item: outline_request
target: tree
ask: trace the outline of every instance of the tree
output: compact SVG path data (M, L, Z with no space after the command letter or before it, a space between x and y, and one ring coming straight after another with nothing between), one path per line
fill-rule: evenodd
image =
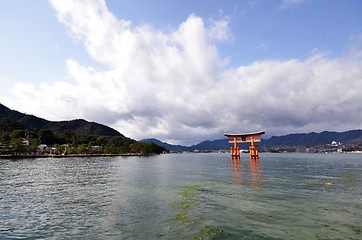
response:
M166 150L165 148L161 147L154 143L137 142L135 143L129 145L129 146L132 153L153 154L159 154Z
M96 144L99 145L103 145L107 142L106 141L105 137L101 136L96 139Z
M13 139L13 143L12 148L13 152L18 153L22 153L26 151L26 148L23 142L23 139L21 138L15 138L17 139Z
M79 153L81 153L82 154L87 153L87 145L86 144L82 144L80 145L79 145L78 149Z
M36 132L29 130L27 132L26 130L25 137L26 138L29 140L29 139L33 139L38 138L38 134L37 136Z
M40 143L48 144L50 145L54 143L56 139L56 138L53 133L52 131L44 129L40 129L38 133Z
M19 130L13 130L10 135L12 139L13 137L13 139L20 138L25 138L25 135L26 131L21 129L17 129Z
M27 147L27 151L30 152L35 153L37 152L37 148L39 144L38 143L37 139L31 139L30 142L29 146Z
M5 143L9 143L11 139L9 134L3 133L5 134L1 134L0 137L0 142Z
M3 134L0 134L0 152L1 154L5 154L9 152L10 146L10 142L11 138L10 138L9 134L5 134L7 133Z
M66 152L66 146L58 144L55 144L54 146L56 149L57 154L62 154Z

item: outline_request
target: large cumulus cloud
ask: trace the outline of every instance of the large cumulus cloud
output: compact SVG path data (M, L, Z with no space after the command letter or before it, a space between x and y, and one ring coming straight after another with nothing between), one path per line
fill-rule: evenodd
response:
M68 28L73 37L83 44L91 58L102 65L102 69L82 65L75 59L69 59L66 64L71 81L62 81L33 86L28 83L19 83L13 90L15 100L5 99L14 108L55 120L82 118L110 125L126 135L137 139L149 137L156 137L166 141L190 144L208 138L221 138L224 131L240 132L265 129L271 134L280 134L307 131L342 130L362 128L362 62L360 58L351 56L330 59L322 54L313 54L306 60L292 59L283 61L277 60L264 60L234 69L224 65L226 61L218 56L217 43L229 39L228 19L205 21L201 18L192 14L172 32L164 33L148 25L133 26L130 21L117 19L108 9L104 1L70 1L50 1L58 15L58 20Z

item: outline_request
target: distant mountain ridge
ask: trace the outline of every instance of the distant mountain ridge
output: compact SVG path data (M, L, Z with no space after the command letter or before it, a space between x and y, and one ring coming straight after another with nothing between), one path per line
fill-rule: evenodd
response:
M326 131L319 133L312 132L310 133L306 133L290 134L282 136L274 136L268 139L263 139L258 145L260 148L265 147L265 148L282 147L294 147L298 146L309 147L329 144L333 141L340 142L344 144L362 144L362 130L349 130L351 131L340 132ZM140 141L149 142L153 142L170 150L171 151L194 151L195 149L202 150L226 150L230 148L229 139L225 137L224 139L212 140L211 142L210 140L204 141L195 145L190 146L174 145L166 143L156 139L145 139ZM241 149L248 149L249 144L245 143L246 144L240 144Z
M56 133L61 133L64 131L74 132L83 135L106 136L120 136L124 137L121 133L110 127L101 124L80 119L68 121L49 121L35 116L22 113L15 110L12 110L0 103L0 120L8 119L8 120L22 124L29 128L34 129L46 129L52 131Z
M162 147L164 147L170 151L188 151L190 150L189 147L180 145L174 145L166 143L154 138L149 138L151 139L144 139L138 142L152 143L150 142L152 142Z
M339 132L332 132L326 131L319 133L312 132L310 133L291 134L283 136L274 136L267 140L263 142L262 146L268 147L285 146L307 146L305 147L313 146L329 144L333 141L340 142L344 144L347 144L356 139L362 137L362 130L349 130L351 131Z

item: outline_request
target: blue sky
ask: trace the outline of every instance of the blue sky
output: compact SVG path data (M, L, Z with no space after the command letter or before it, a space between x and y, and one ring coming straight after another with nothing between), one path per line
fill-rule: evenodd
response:
M245 132L265 129L268 136L300 132L333 130L338 131L362 128L362 15L362 2L358 0L344 1L281 0L209 1L68 1L15 0L0 2L0 102L13 109L52 120L82 118L111 126L127 136L137 139L155 137L171 143L192 144L207 139L222 138L224 132Z

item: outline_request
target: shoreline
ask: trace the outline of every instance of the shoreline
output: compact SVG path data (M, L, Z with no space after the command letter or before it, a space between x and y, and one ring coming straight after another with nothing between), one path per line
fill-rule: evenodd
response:
M57 155L50 154L46 155L0 155L0 159L12 159L31 158L58 158L77 157L98 157L117 156L148 156L151 154L133 153L127 153L123 154L77 154Z

